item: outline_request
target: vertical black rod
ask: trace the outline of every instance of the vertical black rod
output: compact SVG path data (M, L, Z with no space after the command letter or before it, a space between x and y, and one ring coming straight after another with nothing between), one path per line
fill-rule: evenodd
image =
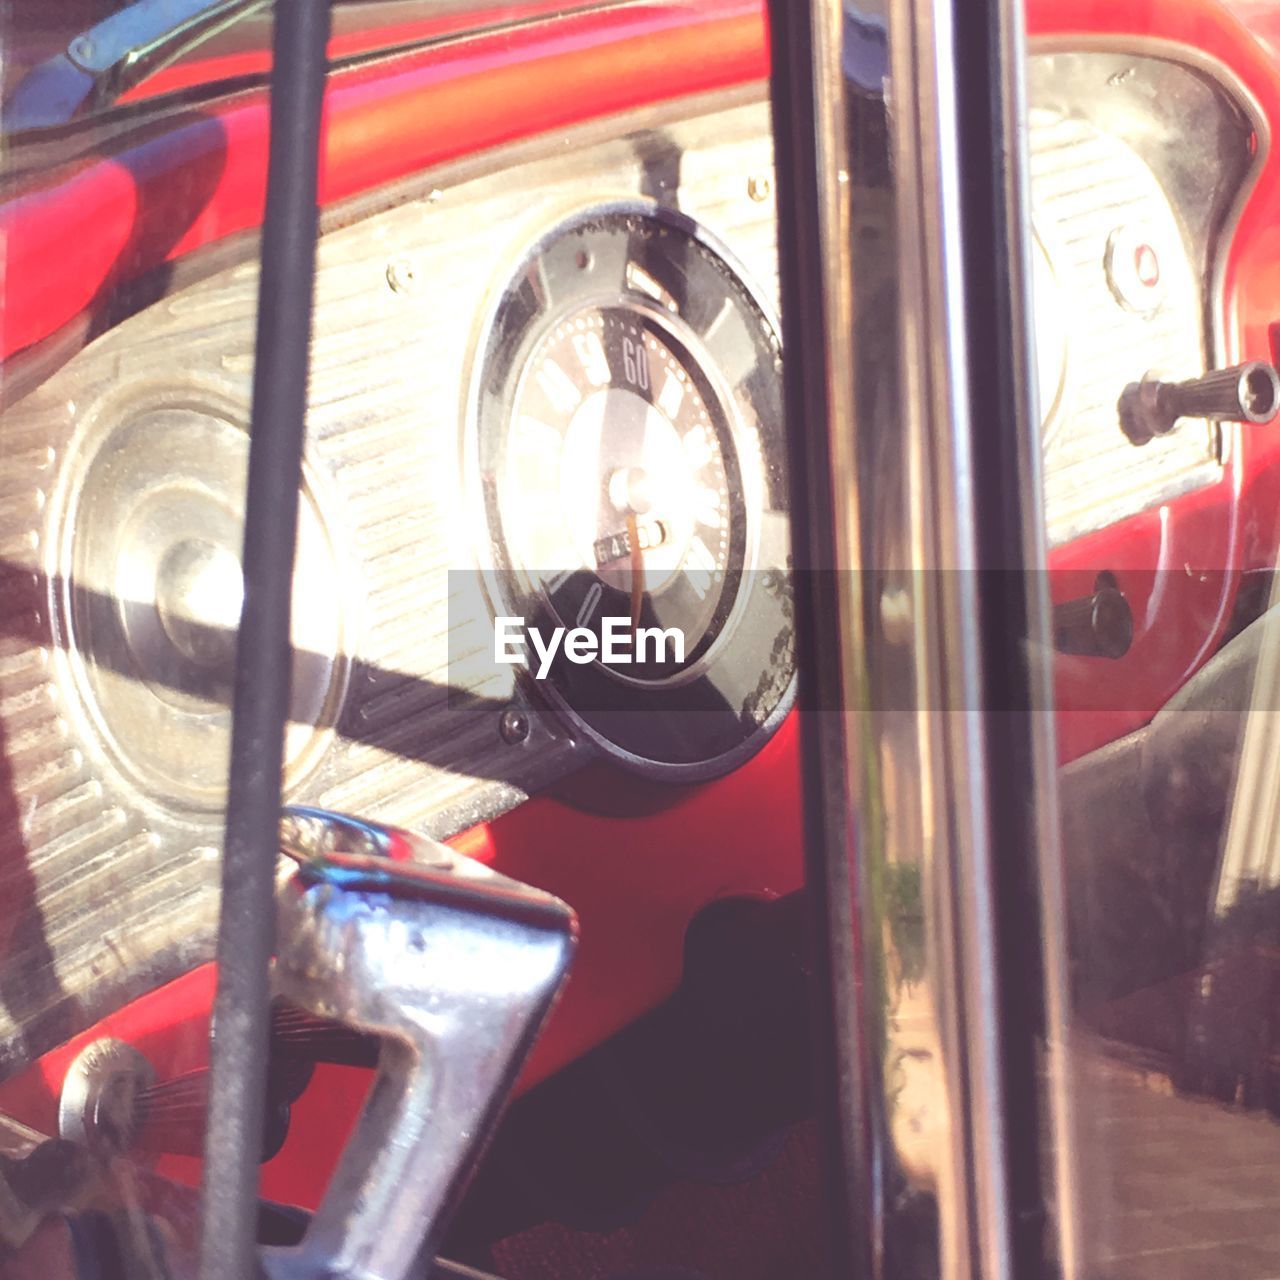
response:
M281 800L281 770L291 682L290 609L306 407L317 223L318 151L330 16L329 0L275 0L268 183L263 231L243 557L244 600L239 633L217 953L218 966L203 1188L202 1280L243 1280L257 1274L255 1235L269 1032L269 962L274 946L274 885Z

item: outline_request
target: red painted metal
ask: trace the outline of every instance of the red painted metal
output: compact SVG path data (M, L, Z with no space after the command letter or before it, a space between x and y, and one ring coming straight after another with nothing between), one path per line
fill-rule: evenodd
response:
M649 794L645 812L629 817L592 814L558 800L539 797L497 821L472 830L450 842L461 851L571 900L580 917L579 951L570 981L521 1083L528 1088L661 1001L679 982L685 929L700 906L730 896L768 898L796 891L802 882L796 716L791 716L755 759L719 782ZM208 1018L213 988L212 967L206 966L123 1009L0 1087L0 1109L46 1131L56 1127L56 1097L69 1063L87 1043L107 1034L137 1045L166 1080L207 1064ZM322 1066L295 1110L286 1147L264 1170L265 1195L313 1206L364 1098L370 1075L356 1069ZM155 1166L172 1176L195 1182L199 1166L189 1158L164 1157Z
M726 895L765 896L793 891L801 882L798 739L794 715L755 760L719 782L669 792L638 817L602 817L545 796L454 841L462 849L569 899L581 914L582 938L577 968L524 1084L542 1078L663 999L679 980L683 934L697 910ZM759 79L767 63L762 16L754 3L716 0L697 6L637 6L400 57L337 76L328 96L323 200L332 202L449 158L659 99ZM2 350L11 353L54 332L125 279L255 224L261 209L266 117L264 98L253 92L173 118L165 127L46 179L0 205L0 228L10 246ZM1055 552L1052 591L1058 600L1087 592L1100 568L1117 572L1136 609L1137 633L1130 657L1116 663L1063 658L1058 666L1060 745L1068 759L1144 722L1210 653L1226 623L1242 569L1272 563L1280 535L1280 437L1259 430L1236 441L1224 481ZM1272 121L1280 121L1280 77L1266 51L1231 12L1210 0L1032 0L1031 34L1162 38L1223 62ZM142 1000L0 1088L0 1107L44 1128L52 1124L57 1090L69 1059L88 1038L110 1032L139 1045L167 1078L203 1063L212 978L206 968ZM1280 306L1280 162L1271 156L1243 217L1226 276L1227 317L1241 357L1268 357L1268 329ZM367 1087L367 1072L323 1067L296 1110L291 1139L263 1173L266 1194L313 1205ZM167 1159L160 1167L177 1176L195 1177L195 1162Z
M453 158L627 108L758 78L765 72L763 20L756 6L743 0L715 0L698 8L657 3L596 12L427 50L337 73L327 95L320 198L325 205ZM7 357L39 341L105 301L118 285L235 233L259 225L263 206L267 136L267 96L256 90L174 115L104 147L101 154L49 174L0 203L0 233L8 253L0 356Z
M333 30L327 51L331 63L358 59L481 31L551 17L570 9L590 7L587 0L566 4L561 0L533 0L529 2L485 5L452 12L420 12L409 18L406 6L394 0L385 5L365 0L360 6L337 7L333 17ZM241 78L261 78L270 73L270 13L243 16L232 26L204 40L186 55L158 69L120 96L119 102L138 102Z

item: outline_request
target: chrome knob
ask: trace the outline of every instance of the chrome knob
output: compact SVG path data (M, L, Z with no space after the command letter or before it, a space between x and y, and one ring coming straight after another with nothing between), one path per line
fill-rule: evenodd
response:
M1111 574L1103 573L1098 576L1093 594L1053 605L1054 648L1061 653L1080 656L1119 659L1129 652L1133 637L1134 623L1130 605Z
M1129 384L1122 393L1118 405L1121 427L1132 443L1142 446L1154 438L1170 433L1182 417L1261 424L1270 421L1280 409L1280 377L1271 365L1260 361L1250 361L1181 382L1168 382L1150 378Z

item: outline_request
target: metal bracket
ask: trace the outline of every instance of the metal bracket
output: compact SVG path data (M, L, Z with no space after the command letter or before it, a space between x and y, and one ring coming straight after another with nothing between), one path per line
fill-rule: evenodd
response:
M286 812L281 844L299 864L280 887L276 986L285 999L313 1013L374 1033L383 1040L375 1084L318 1212L299 1246L262 1250L263 1268L276 1280L315 1276L399 1280L430 1256L568 969L576 937L576 919L567 905L422 837L316 810L296 809Z
M266 0L137 0L73 38L65 50L33 68L18 85L5 108L5 133L12 135L28 129L54 127L68 123L84 111L105 106L193 44L237 21L247 11L265 7Z

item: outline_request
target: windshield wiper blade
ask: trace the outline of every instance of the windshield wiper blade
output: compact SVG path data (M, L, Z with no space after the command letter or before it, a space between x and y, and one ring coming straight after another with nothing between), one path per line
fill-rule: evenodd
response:
M138 0L74 37L62 52L35 66L18 85L2 109L3 131L6 135L67 125L86 113L112 105L123 93L194 44L236 22L249 11L265 8L269 0Z

